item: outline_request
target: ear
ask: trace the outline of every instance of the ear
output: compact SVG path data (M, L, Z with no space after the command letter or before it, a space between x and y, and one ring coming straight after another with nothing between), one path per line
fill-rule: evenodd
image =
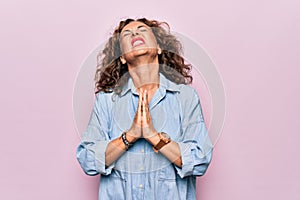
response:
M121 55L120 60L123 65L124 63L125 65L126 61Z

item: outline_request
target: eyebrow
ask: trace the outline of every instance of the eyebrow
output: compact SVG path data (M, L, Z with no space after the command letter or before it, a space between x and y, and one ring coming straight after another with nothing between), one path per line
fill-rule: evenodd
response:
M144 27L146 28L146 26L144 25L140 25L136 28L138 29ZM129 30L129 29L127 29L122 32L130 31Z

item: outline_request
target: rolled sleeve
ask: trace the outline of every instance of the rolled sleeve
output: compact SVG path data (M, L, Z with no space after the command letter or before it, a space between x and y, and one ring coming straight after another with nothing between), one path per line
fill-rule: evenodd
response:
M182 143L178 143L180 148L181 154L182 164L181 168L175 165L177 172L181 178L192 175L193 168L194 164L194 160L192 155L189 150L189 144L180 142Z
M84 172L88 175L89 175L93 176L98 174L109 175L114 167L114 163L113 162L110 166L106 167L105 162L105 150L109 142L110 141L99 141L95 143L85 142L81 142L78 147L76 153L77 159L79 162Z
M184 107L182 125L182 135L178 142L181 154L182 165L183 166L179 167L175 165L175 168L179 176L182 178L189 176L200 176L204 175L210 163L212 158L212 154L213 146L209 137L202 113L202 110L199 98L194 90L192 97L190 101L186 101L186 105L189 105Z
M79 163L85 173L92 176L99 174L108 175L110 174L114 166L114 163L107 167L106 168L105 161L105 154L107 146L110 141L110 138L108 134L109 128L108 114L102 106L105 104L105 101L101 94L97 94L94 104L93 110L89 121L88 126L82 135L81 141L76 150L76 156Z
M96 144L96 146L95 159L96 157L95 163L96 167L101 174L105 175L109 175L114 167L115 166L113 162L110 166L106 167L105 162L105 151L107 146L109 142L110 141L102 141Z

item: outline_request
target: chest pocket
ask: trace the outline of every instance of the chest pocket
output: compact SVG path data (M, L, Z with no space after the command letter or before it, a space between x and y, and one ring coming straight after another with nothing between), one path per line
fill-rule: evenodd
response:
M157 184L157 193L156 200L179 200L179 196L177 183L176 178L176 172L174 167L173 164L171 164L161 169L158 175Z
M158 180L164 181L167 180L171 181L175 181L176 177L176 172L174 167L173 164L170 163L170 164L166 166L161 169L160 170L158 176Z

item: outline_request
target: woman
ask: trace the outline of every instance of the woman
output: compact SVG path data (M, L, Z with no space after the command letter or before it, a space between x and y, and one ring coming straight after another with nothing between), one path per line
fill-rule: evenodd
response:
M100 62L96 74L96 97L92 114L87 128L77 149L76 156L85 173L89 175L101 174L99 194L99 199L145 199L150 200L167 199L196 199L196 176L200 176L205 173L212 157L212 146L205 125L199 98L195 90L189 84L193 78L189 75L190 65L184 63L184 59L180 56L181 52L181 43L168 31L168 24L143 18L138 20L128 19L120 22L99 57Z

